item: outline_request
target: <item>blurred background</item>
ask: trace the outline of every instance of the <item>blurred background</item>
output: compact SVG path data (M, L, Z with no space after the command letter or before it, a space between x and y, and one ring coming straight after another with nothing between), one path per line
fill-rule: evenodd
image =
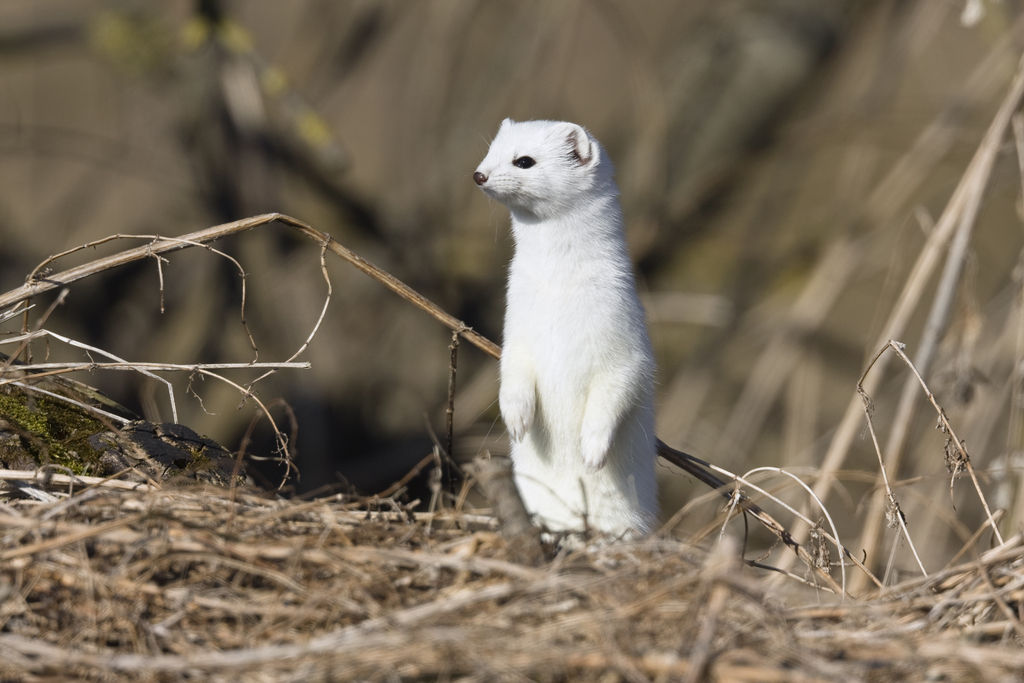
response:
M486 2L482 0L233 2L222 1L6 0L0 6L0 292L17 287L34 266L52 253L112 234L179 234L263 212L280 211L306 221L400 278L488 337L500 343L505 265L511 252L506 210L480 194L469 178L503 117L567 119L587 125L616 162L630 242L660 367L658 429L663 440L740 474L756 466L781 466L820 488L848 546L884 565L894 538L878 505L878 463L856 398L856 383L890 328L892 310L1013 79L1024 45L1021 3L1014 0L781 0ZM314 369L281 372L257 386L263 400L283 399L296 415L297 491L340 485L379 492L431 451L430 430L443 433L450 333L438 323L338 259L328 259L334 295L326 318L305 357ZM1020 525L1021 419L1021 163L1010 135L1003 138L934 355L923 373L971 455L990 505L1008 511L1001 524L1008 534ZM174 253L163 267L163 314L157 267L149 260L79 282L46 327L131 360L178 362L249 361L253 354L239 319L240 279L229 263L201 250ZM898 362L874 369L873 417L897 493L926 566L939 567L983 522L971 485L960 481L951 495L936 414L921 392L896 419L908 369ZM266 227L217 243L247 270L247 314L262 360L284 360L306 339L326 296L316 246L279 227ZM497 407L497 363L464 342L459 357L455 455L507 449ZM227 386L178 377L180 421L235 449L255 411ZM720 509L719 501L667 465L661 467L665 519L696 498L672 525L676 533L698 534ZM159 387L126 372L79 376L155 422L171 419ZM916 358L946 252L925 274L898 337ZM808 499L783 478L757 479L798 507ZM139 242L125 242L67 257L56 270ZM916 567L905 549L896 548L893 577ZM82 359L82 354L51 344L51 356Z

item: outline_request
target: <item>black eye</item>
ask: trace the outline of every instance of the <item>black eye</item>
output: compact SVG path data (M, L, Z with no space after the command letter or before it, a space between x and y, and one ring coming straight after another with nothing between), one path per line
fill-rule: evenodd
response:
M513 165L519 168L523 169L527 169L535 165L535 161L532 157L526 156L518 157L513 160Z

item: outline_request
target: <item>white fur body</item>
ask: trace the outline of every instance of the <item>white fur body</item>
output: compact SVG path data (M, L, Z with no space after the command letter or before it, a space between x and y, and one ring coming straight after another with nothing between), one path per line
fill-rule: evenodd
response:
M516 482L528 510L551 530L578 531L586 527L614 535L634 535L649 532L657 516L656 455L653 408L654 360L625 242L621 210L611 164L598 142L577 124L545 121L514 122L506 119L473 177L486 193L509 207L516 250L509 269L499 400L501 412L511 437ZM534 163L525 168L515 162L526 157Z

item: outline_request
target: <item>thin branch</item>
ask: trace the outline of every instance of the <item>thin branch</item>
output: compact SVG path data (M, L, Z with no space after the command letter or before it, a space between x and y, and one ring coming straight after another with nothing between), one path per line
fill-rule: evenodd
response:
M460 336L496 359L500 356L501 348L421 295L403 282L369 262L334 240L331 236L314 228L299 220L281 213L267 213L189 233L179 238L159 238L146 246L130 249L77 266L42 278L32 277L23 285L0 295L0 309L114 267L137 261L158 254L173 252L195 244L202 244L268 224L276 222L297 230L325 246L329 250L384 285L403 298L425 311L450 328L459 331ZM51 258L48 262L63 255L63 253Z
M447 400L445 412L446 434L446 451L449 459L453 458L454 424L454 410L458 353L459 339L458 332L453 330L451 341L449 346L450 356L448 383ZM450 480L445 483L450 486Z
M51 337L70 346L94 353L112 359L115 364L133 365L127 361L100 348L89 345L45 329L39 329L33 332L1 340L0 343L9 343L20 342L19 348L23 348L31 339L38 337ZM173 387L169 381L155 374L144 368L136 368L136 372L162 383L166 386L171 409L173 422L178 422L178 417ZM14 379L0 380L0 385L26 379L22 376ZM69 370L39 373L36 377L41 377L50 374L61 374ZM16 366L20 369L38 367L37 365L30 364ZM0 368L0 377L6 372L7 366ZM96 363L90 362L82 365L96 367ZM88 369L87 366L79 369Z
M763 471L771 472L783 475L795 481L815 502L828 522L832 532L832 541L836 545L840 560L845 552L845 546L838 542L839 534L831 515L823 503L814 493L810 486L793 474L781 468L764 466L747 471L740 479L745 480L751 475ZM840 568L844 598L846 594L846 581L845 564L840 561Z
M51 303L37 322L36 325L36 332L42 327L52 314L65 300L69 293L68 289L64 288ZM0 368L0 374L5 373L14 361L27 349L26 359L31 361L31 350L28 344L30 340L26 339L21 342L16 350L5 359L3 364ZM27 312L35 306L33 305L28 305L21 309L22 315L23 332L27 332L29 318Z
M32 372L33 378L64 373L97 369L132 370L178 371L193 372L200 369L209 370L238 369L311 369L311 364L307 361L246 363L201 363L183 364L131 361L103 362L88 361L90 362L57 362L26 364L16 366L18 370ZM0 386L17 381L18 380L0 380Z
M18 303L12 308L6 311L0 313L0 324L19 315L26 312L29 308L34 308L35 304L28 304L24 301Z
M921 375L904 351L900 342L890 340L886 348L891 348L910 369L916 377L926 396L938 415L938 419L943 430L960 456L957 463L965 468L971 479L988 521L999 544L1005 543L980 486L977 476L963 442L957 436L944 411L937 401ZM954 470L950 483L951 489L956 475Z
M332 284L327 270L325 256L327 247L325 242L321 249L320 256L320 265L321 273L327 286L326 296L319 315L307 337L297 350L288 358L286 362L293 361L306 350L317 333L326 315L333 292ZM261 375L252 381L248 386L253 386L274 372L270 371Z
M713 471L723 473L734 482L738 482L770 497L790 511L798 515L799 513L783 501L777 499L759 487L721 468L681 451L672 448L658 439L657 446L659 456L682 469L713 489L718 490L731 504L734 494L734 484L719 478ZM786 528L741 492L736 496L736 503L755 518L771 533L794 552L799 559L818 573L837 594L843 595L843 589L828 573L818 567L808 552L789 532ZM880 587L881 583L870 571L835 539L830 539L852 563L856 565ZM811 522L804 517L804 521Z
M923 575L928 575L907 528L905 516L891 487L887 473L886 466L871 417L871 399L863 385L864 377L887 347L883 347L868 365L857 384L857 390L862 399L867 426L878 460L879 468L885 489L888 502L886 517L891 519L891 524L895 524L900 527L905 538Z
M160 309L163 314L163 275L161 262L167 260L161 258L160 254L174 249L157 248L156 244L177 243L179 248L194 246L205 249L229 261L238 271L241 280L240 305L240 315L241 323L255 355L254 360L258 360L258 349L251 331L246 321L247 273L237 260L228 254L207 244L208 240L192 240L189 234L181 237L166 237L158 235L134 234L115 234L65 250L49 257L36 266L26 279L26 283L53 281L60 281L62 275L78 270L74 269L49 277L48 272L50 264L66 256L110 242L122 239L143 239L151 241L142 247L114 254L115 258L131 252L132 257L99 269L103 270L145 258L155 258L158 264L161 300ZM106 261L101 258L85 264L79 268Z
M105 477L100 477L80 475L68 475L55 473L19 470L0 469L0 481L28 481L38 483L43 483L67 485L81 485L93 487L102 487L136 491L137 490L147 491L160 489L159 485L127 481Z

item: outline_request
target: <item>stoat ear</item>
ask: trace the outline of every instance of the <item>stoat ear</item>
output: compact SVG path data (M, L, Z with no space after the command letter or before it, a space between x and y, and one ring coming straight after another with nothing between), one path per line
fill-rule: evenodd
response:
M511 118L505 118L502 122L499 128L499 130L505 129L506 127L510 126L515 123Z
M568 130L566 140L569 150L570 158L581 166L588 166L594 161L597 154L597 150L592 139L584 128L576 124L568 124Z

